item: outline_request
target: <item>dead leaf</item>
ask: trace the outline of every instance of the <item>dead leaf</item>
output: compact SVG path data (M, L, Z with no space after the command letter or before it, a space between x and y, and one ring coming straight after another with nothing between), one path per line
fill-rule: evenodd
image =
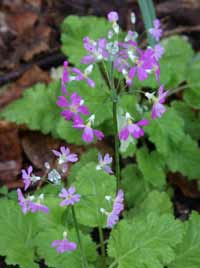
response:
M12 123L9 123L5 121L0 121L0 180L3 181L10 181L15 180L17 175L20 173L22 161L21 151L21 147L19 138L18 133L18 129L16 125Z
M1 109L11 102L21 97L22 94L24 90L25 89L39 82L45 83L49 83L51 80L51 79L48 73L39 68L38 66L34 65L31 68L25 72L15 83L13 83L5 90L0 95L0 109Z

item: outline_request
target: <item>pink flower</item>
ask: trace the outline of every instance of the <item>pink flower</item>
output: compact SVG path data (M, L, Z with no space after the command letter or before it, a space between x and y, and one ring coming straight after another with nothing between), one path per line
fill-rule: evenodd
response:
M154 28L150 28L149 31L150 34L154 37L157 42L159 41L161 37L163 32L161 28L161 24L159 19L155 19L153 22Z
M76 189L73 186L71 187L67 190L66 189L62 189L61 194L60 192L59 197L63 198L64 199L60 204L60 206L67 206L74 205L74 203L76 203L80 201L80 196L79 194L75 194Z
M84 64L94 64L94 63L108 58L108 52L106 48L107 43L106 39L102 38L101 38L96 41L92 41L94 40L89 39L89 37L85 37L83 40L84 45L85 49L89 52L89 54L83 57L81 62Z
M154 48L154 56L157 61L162 57L165 51L165 50L160 44L156 44Z
M104 136L102 132L98 130L94 129L91 127L92 123L94 123L95 116L93 115L91 115L88 120L87 124L84 124L82 119L75 122L74 121L73 127L76 128L83 129L83 133L82 137L83 141L90 143L93 142L95 135L98 140L102 140Z
M97 170L99 170L103 169L106 173L110 174L114 173L113 172L111 168L110 165L112 162L112 157L110 157L110 156L107 152L104 157L104 159L100 153L98 155L98 160L99 162L97 166L96 167Z
M87 84L91 87L95 87L95 84L93 80L89 78L88 77L90 73L91 73L93 69L93 65L89 65L85 70L84 72L83 72L76 68L72 68L72 71L75 75L76 73L75 80L79 81L84 80L86 80Z
M105 209L101 208L100 210L103 214L107 215L107 226L108 228L112 228L119 220L120 213L124 210L124 194L123 190L119 190L115 199L113 203L112 211L111 212L107 212ZM109 201L113 199L110 196L108 196L105 198Z
M84 105L84 102L82 98L75 92L70 96L70 102L63 96L59 96L57 103L58 106L62 107L66 107L68 108L61 112L61 115L67 120L72 120L70 119L76 120L77 117L80 118L80 116L79 114L89 115L89 111L87 107L87 106Z
M142 126L145 126L149 124L149 121L147 119L143 119L137 122L138 123L133 123L131 117L127 112L126 115L127 124L120 130L119 137L120 140L127 140L130 134L133 138L137 139L144 135L144 129L143 131Z
M27 171L24 169L22 169L22 177L24 184L24 190L26 191L32 183L34 183L40 180L41 178L38 176L34 176L36 175L32 174L33 169L32 166L29 166L27 170Z
M17 189L18 198L19 204L21 207L24 214L28 213L30 210L33 213L39 211L43 211L41 212L48 213L50 209L41 203L43 201L44 197L44 196L42 193L37 199L34 196L29 196L29 197L25 199L20 189ZM35 201L37 202L33 202L35 199L37 200Z
M52 150L54 154L54 155L58 157L58 164L62 166L64 172L68 169L68 165L66 165L70 162L74 163L74 162L78 161L78 159L77 154L71 153L70 154L70 149L66 147L62 146L60 147L60 151L54 150Z
M66 237L67 237L67 233L65 231L63 234L63 240L56 240L52 242L51 246L56 248L56 250L58 253L62 253L70 251L75 251L77 247L76 243L72 242L69 241Z
M164 105L163 104L165 101L167 94L168 96L169 91L164 91L164 87L165 86L161 85L158 90L158 98L153 98L154 103L152 109L152 116L151 114L152 119L163 117L161 116L165 113L166 109Z
M109 21L113 23L113 22L117 22L119 18L118 13L116 11L112 11L108 13L107 17Z
M139 50L140 56L136 62L136 66L133 66L130 70L129 75L129 79L127 80L127 84L130 86L134 77L136 77L135 76L137 72L138 79L142 81L148 78L148 75L153 72L154 72L156 76L156 80L159 81L160 75L160 66L158 62L154 56L154 50L151 48L147 48L146 51L142 52L144 51Z

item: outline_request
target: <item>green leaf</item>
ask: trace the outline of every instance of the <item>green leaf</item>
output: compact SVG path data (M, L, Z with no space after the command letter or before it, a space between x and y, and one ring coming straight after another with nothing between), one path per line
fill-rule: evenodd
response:
M143 174L144 178L145 182L146 181L155 187L162 188L166 183L166 177L164 169L165 164L162 157L157 151L153 151L150 153L147 148L143 147L144 148L138 149L136 155L139 168Z
M117 225L116 229L113 229L108 244L108 255L114 258L114 261L110 268L116 267L121 268L142 268L146 267L151 268L162 268L176 258L175 257L174 247L181 242L183 234L183 227L181 223L173 219L173 216L165 214L163 215L158 215L154 213L151 213L146 216L137 218L135 218L130 222L123 220Z
M197 141L192 140L190 136L189 135L185 135L182 141L175 145L171 147L169 154L166 159L167 164L170 170L174 172L178 171L182 173L183 175L188 176L189 179L198 179L200 176L200 165L199 167L200 159L200 150L196 142Z
M191 45L186 38L179 36L171 36L171 37L163 39L161 43L165 49L165 53L160 61L160 65L161 73L160 78L161 84L164 84L167 88L171 89L176 87L183 81L187 78L188 68L189 70L189 64L194 53ZM147 80L146 80L142 82L135 78L135 86L139 87L148 87L158 89L158 84L153 73Z
M121 184L122 182L122 188L124 189L126 202L127 202L127 206L130 208L133 207L138 204L144 199L147 194L146 184L144 180L143 176L137 166L138 165L132 164L130 164L123 168L121 172L122 179Z
M35 249L34 245L33 240L39 230L35 215L31 214L25 215L21 212L20 207L13 202L5 200L1 200L0 221L0 238L1 236L0 245L0 256L6 256L6 263L12 265L18 265L22 268L39 268L38 264L36 264L35 259Z
M85 143L81 139L82 131L73 128L72 123L65 120L60 116L61 109L56 104L59 95L61 95L60 82L54 82L47 86L43 84L38 84L31 88L26 90L22 98L12 103L1 112L1 117L18 124L26 124L31 130L39 130L45 134L51 133L54 136L65 140L69 143L72 143L80 145ZM110 93L105 83L101 77L100 71L96 67L93 74L95 76L96 86L94 89L89 87L83 80L78 87L79 82L71 82L68 87L69 93L76 92L83 98L91 113L95 114L95 126L100 126L103 122L112 118L112 109L110 97ZM102 109L102 103L104 103L104 109Z
M195 59L190 66L190 67L188 70L188 84L189 88L187 88L184 92L184 99L187 103L189 105L194 108L199 109L200 109L200 83L199 79L200 67L200 60L195 61Z
M168 108L166 112L163 116L162 118L151 120L150 124L146 127L145 126L146 131L149 135L149 139L154 143L156 147L158 152L162 154L167 156L170 151L171 151L174 144L179 144L182 140L185 135L184 132L184 123L183 119L179 116L175 110L171 108Z
M75 268L82 268L82 264L80 250L78 244L76 233L75 229L68 230L64 227L59 226L55 228L51 228L39 233L35 240L35 244L37 248L37 252L40 258L45 260L45 264L51 267L60 268L66 267ZM63 239L63 232L67 230L67 238L71 241L75 242L77 245L77 250L72 252L66 252L62 254L57 253L55 247L54 249L51 245L54 240L58 240ZM81 238L85 254L88 261L92 264L96 259L96 248L94 243L89 236L81 233Z
M95 39L106 37L109 29L110 29L110 25L107 20L103 18L99 18L92 16L86 16L82 17L76 16L68 16L64 21L62 25L62 33L61 37L62 45L62 50L64 54L68 56L70 62L75 64L79 64L81 60L84 55L87 55L87 51L84 49L83 44L83 38L87 36L92 39L97 40Z
M112 118L112 104L109 89L101 75L101 74L97 65L93 71L91 77L95 81L96 87L91 89L85 81L76 82L78 81L71 81L67 86L69 93L76 92L84 99L86 105L91 113L91 114L95 114L95 126L97 126L103 123L103 122ZM102 103L103 105L103 110L102 107Z
M87 164L91 162L93 162L97 164L98 160L98 150L95 148L91 148L93 149L90 149L86 152L82 154L79 161L73 165L70 169L70 173L68 177L68 183L70 184L76 180L76 177L80 169L86 165Z
M113 176L108 174L102 170L96 170L96 166L94 163L90 163L81 168L76 177L77 181L74 184L78 193L82 196L81 200L82 201L76 204L76 209L78 221L81 224L86 225L92 227L101 226L101 227L105 226L106 222L106 216L100 212L100 208L105 208L109 212L112 208L112 203L111 203L105 199L105 196L110 196L113 198L115 197L116 189L116 178Z
M188 133L193 139L198 140L200 139L200 113L198 112L193 111L185 102L177 101L173 101L171 105L175 109L178 114L184 121L184 129L187 135Z
M170 268L199 268L200 266L200 260L199 256L200 254L200 231L199 233L200 225L200 215L195 212L194 211L190 217L189 221L185 222L184 225L185 229L185 233L183 238L183 242L179 245L177 246L176 251L176 257L174 261L167 267Z
M145 217L143 216L147 215L153 211L153 212L158 214L159 215L169 214L173 214L173 210L172 203L170 199L168 194L165 192L160 192L155 190L150 192L143 202L138 205L135 209L133 217L135 215Z

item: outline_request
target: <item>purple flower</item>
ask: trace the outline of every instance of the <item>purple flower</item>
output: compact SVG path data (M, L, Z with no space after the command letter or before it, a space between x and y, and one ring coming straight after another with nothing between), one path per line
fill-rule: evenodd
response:
M94 123L95 116L93 115L91 115L88 120L87 124L84 124L82 119L75 122L74 122L73 126L74 128L83 129L83 133L82 137L83 141L90 143L93 141L95 136L96 136L98 140L102 140L104 136L102 132L98 130L94 129L91 127L92 123Z
M108 13L107 17L109 21L113 23L113 22L117 22L119 18L118 13L116 11L112 11Z
M18 188L17 190L18 198L19 205L21 206L22 210L22 211L25 215L30 209L30 205L29 207L30 200L24 198L23 194L22 193L21 189Z
M79 114L89 115L89 111L87 107L87 106L84 105L84 102L82 98L75 92L70 96L70 102L63 96L59 96L57 103L58 106L63 107L67 107L68 109L61 112L61 115L67 120L72 120L70 119L76 120L77 117L80 118Z
M119 137L120 140L127 140L130 134L133 138L137 139L144 135L144 129L143 131L142 126L145 126L149 124L149 121L147 119L143 119L137 122L138 123L133 123L130 115L128 114L130 113L126 113L126 116L127 124L120 130Z
M36 175L32 174L33 169L32 166L29 166L27 170L27 171L24 169L22 169L22 177L24 184L24 190L26 191L31 184L36 182L40 180L41 178L38 176L34 176Z
M154 48L154 56L157 61L162 57L165 51L165 50L160 44L156 44Z
M69 251L75 251L77 247L76 243L72 242L69 241L66 237L67 235L65 231L63 235L64 236L63 240L56 240L52 242L51 246L56 248L56 251L59 253L63 253Z
M60 192L59 197L63 198L64 199L60 204L60 206L67 206L74 205L74 203L76 203L80 201L80 196L79 194L75 194L76 189L73 186L71 187L67 190L66 189L62 189L61 194Z
M156 76L156 80L159 81L160 75L160 66L158 62L154 56L154 50L151 48L147 48L146 51L141 51L140 49L138 50L140 55L140 56L136 61L136 66L133 66L130 70L129 75L129 79L127 80L127 84L130 86L134 77L136 77L135 76L137 72L138 79L142 81L148 78L148 75L153 72L154 72Z
M67 164L68 162L72 162L73 163L77 161L78 159L77 154L71 153L70 154L70 149L66 147L62 146L60 147L60 151L54 150L52 150L54 154L54 155L58 157L58 164L63 166L63 171L66 171L68 167Z
M96 167L97 170L101 170L102 169L109 174L112 174L113 172L110 166L110 165L112 162L112 157L110 157L108 153L106 155L105 153L104 159L100 153L98 155L98 160L99 162L97 166Z
M107 215L107 226L108 228L112 228L119 220L119 216L120 214L124 209L124 194L123 190L119 190L115 199L113 205L112 211L110 213L106 211L104 210L106 209L101 209L101 212ZM109 201L111 200L109 199L108 199Z
M68 62L66 61L64 61L63 68L63 72L61 81L61 85L62 93L64 94L68 94L66 86L66 83L69 82L70 78L69 79L68 66Z
M154 103L152 109L152 116L151 114L152 119L163 117L161 116L165 113L166 109L164 105L163 104L165 101L167 94L168 96L169 91L164 91L164 87L165 86L161 85L158 90L158 98L153 98Z
M86 80L87 84L91 87L93 87L91 88L95 87L95 84L93 80L89 78L88 77L90 73L91 73L93 69L93 65L89 65L85 70L84 73L78 69L76 68L72 68L72 72L77 75L75 77L74 79L78 81L85 80Z
M106 39L102 38L101 38L96 41L92 41L94 40L89 39L89 37L85 37L83 40L84 45L85 49L89 52L89 54L83 57L81 62L84 64L94 64L94 63L102 60L103 59L107 59L109 55L108 56L108 52L106 48L107 43Z
M35 199L35 197L29 197L30 199L29 207L31 212L34 213L38 211L44 212L45 213L49 213L49 208L40 202L42 202L44 198L44 196L42 193L39 197L38 195L37 202L33 202L31 201Z
M49 211L48 207L47 207L40 202L43 201L44 197L44 195L42 194L37 198L37 202L33 202L34 199L35 201L35 197L33 196L29 196L28 198L24 198L24 197L20 189L17 189L18 198L19 204L21 207L24 214L28 213L30 210L33 213L39 211L41 211L45 213L48 213Z
M153 22L154 28L150 28L149 31L150 34L154 37L157 42L159 41L161 37L163 32L161 28L161 24L159 19L155 19Z

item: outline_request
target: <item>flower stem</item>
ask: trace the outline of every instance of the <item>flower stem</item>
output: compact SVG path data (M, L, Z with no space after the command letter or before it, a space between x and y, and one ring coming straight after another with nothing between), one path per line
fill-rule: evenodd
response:
M117 181L117 191L119 190L120 184L120 165L119 148L119 144L118 131L117 114L118 95L117 91L115 87L114 80L113 71L113 63L111 66L110 76L111 86L112 97L113 107L113 120L114 134L115 152L115 166Z
M113 118L114 134L115 151L115 165L117 181L117 191L119 190L120 184L120 166L119 149L119 143L118 132L117 115L117 101L114 101L113 99Z
M105 250L104 241L103 232L101 227L98 227L99 236L100 242L101 251L102 259L102 267L106 268L106 254Z
M73 219L76 231L78 242L80 248L82 263L82 267L84 268L88 268L87 260L86 259L83 248L81 239L79 229L77 220L75 210L73 206L71 206L72 214Z

